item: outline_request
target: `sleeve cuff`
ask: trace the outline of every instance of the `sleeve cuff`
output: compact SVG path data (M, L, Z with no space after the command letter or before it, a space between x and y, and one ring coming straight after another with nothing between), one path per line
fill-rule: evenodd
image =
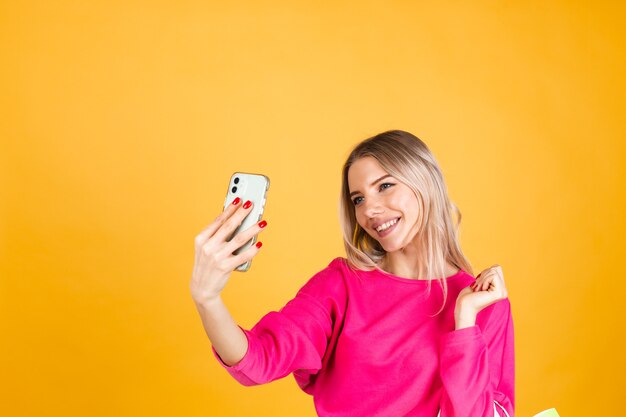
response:
M450 345L463 344L468 342L482 339L482 333L479 326L475 324L475 325L461 329L451 331L443 335L440 339L440 344L449 346Z

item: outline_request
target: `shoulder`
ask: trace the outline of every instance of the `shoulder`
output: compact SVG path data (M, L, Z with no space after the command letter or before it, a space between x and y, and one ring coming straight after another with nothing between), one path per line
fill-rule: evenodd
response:
M348 262L346 258L340 257L336 257L329 262L328 265L314 275L327 276L341 277L345 275L347 270L349 270Z
M299 291L313 295L336 295L341 296L346 294L346 285L345 280L348 272L347 259L340 257L336 257L325 267L313 275Z
M315 273L299 290L295 298L301 301L304 300L322 307L325 312L329 313L333 320L341 317L346 307L348 298L348 292L345 280L345 265L342 260L344 258L335 258L324 268Z

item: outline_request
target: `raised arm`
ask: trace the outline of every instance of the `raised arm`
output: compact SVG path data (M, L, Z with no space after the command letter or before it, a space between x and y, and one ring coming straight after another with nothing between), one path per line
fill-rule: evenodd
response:
M237 325L222 301L220 295L234 269L238 266L252 259L259 252L260 242L237 255L232 253L242 246L263 229L267 223L262 221L239 233L228 242L227 239L241 223L250 212L252 205L251 201L242 205L238 197L204 230L195 238L195 262L190 287L191 293L202 321L205 331L215 350L226 364L233 365L239 362L245 356L248 346L248 341L242 329Z
M440 341L440 369L444 392L441 402L441 417L514 417L515 392L514 329L510 303L508 298L496 303L480 313L475 325L455 330L443 336Z
M501 266L496 264L480 273L474 283L460 292L457 298L455 310L456 330L443 336L440 341L441 364L441 375L444 391L441 407L441 417L490 417L503 415L512 417L514 412L514 336L512 314L506 286Z
M263 316L252 329L242 329L248 343L244 357L237 364L230 366L215 348L213 349L217 359L233 378L245 386L264 384L284 377L292 373L301 388L306 392L311 393L318 373L323 367L324 361L328 359L326 354L331 338L340 332L346 304L346 288L336 259L329 266L315 274L299 290L294 298L289 301L278 311L272 311Z
M244 332L236 323L219 296L218 298L204 303L195 303L201 318L206 333L211 342L212 346L226 365L231 366L235 365L241 361L247 352L248 346L248 342Z

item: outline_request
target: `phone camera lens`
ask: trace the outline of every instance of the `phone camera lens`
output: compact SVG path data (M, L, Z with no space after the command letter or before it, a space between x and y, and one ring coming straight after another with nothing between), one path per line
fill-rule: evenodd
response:
M236 193L237 189L237 187L235 186L233 187L232 188L232 192L233 194Z
M239 180L239 179L237 176L234 180L234 183L237 184L238 184Z

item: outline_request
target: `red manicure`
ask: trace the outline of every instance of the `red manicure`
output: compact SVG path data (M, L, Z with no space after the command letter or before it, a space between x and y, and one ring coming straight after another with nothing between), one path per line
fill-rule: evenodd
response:
M238 197L237 197L233 200L232 205L236 205L240 202L240 198Z
M261 248L262 244L262 242L258 241L260 242L257 242L255 246L258 248Z
M267 224L268 223L264 220L262 221L258 224L260 228L264 228Z
M252 203L251 202L250 200L249 200L245 202L243 206L244 209L246 209L250 207Z

